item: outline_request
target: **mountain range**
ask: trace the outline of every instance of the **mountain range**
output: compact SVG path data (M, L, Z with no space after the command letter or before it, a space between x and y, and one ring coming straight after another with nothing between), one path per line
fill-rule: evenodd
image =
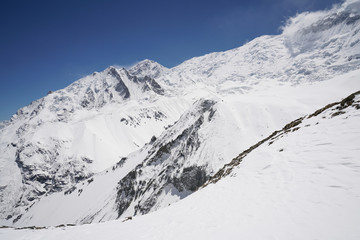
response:
M122 235L129 239L155 238L176 239L192 238L215 239L222 237L260 239L266 238L291 239L317 238L322 239L358 239L360 232L355 224L359 221L360 179L358 158L360 149L359 133L360 87L360 1L349 0L328 10L302 13L289 19L279 35L259 37L238 48L190 59L173 68L167 68L151 60L144 60L129 68L111 67L78 80L64 89L52 92L17 111L10 120L0 124L0 225L6 226L0 233L12 240L31 233L34 238L61 239L80 237L86 231L89 239L97 239L107 233L109 239ZM33 228L18 231L12 228ZM81 225L74 227L64 225Z

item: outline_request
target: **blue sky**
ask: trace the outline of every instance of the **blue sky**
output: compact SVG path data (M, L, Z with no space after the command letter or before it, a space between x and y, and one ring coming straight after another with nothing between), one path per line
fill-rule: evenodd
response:
M248 41L265 34L279 34L279 28L289 16L294 16L297 12L310 11L330 8L332 4L342 2L338 0L251 0L239 1L223 0L219 1L207 0L150 1L74 0L29 1L3 0L0 6L0 121L8 119L21 107L27 105L32 101L42 97L49 91L63 88L81 77L96 71L100 71L111 65L129 66L145 58L154 60L167 67L172 67L192 57L216 51L222 51L237 47Z

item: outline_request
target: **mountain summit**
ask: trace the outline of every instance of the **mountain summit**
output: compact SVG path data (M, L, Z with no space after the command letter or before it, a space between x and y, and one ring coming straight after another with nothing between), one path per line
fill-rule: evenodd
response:
M151 60L146 59L129 68L129 72L133 75L135 75L139 77L144 77L146 76L151 78L155 78L160 77L158 76L164 73L164 72L168 70L169 69L165 67L156 62Z

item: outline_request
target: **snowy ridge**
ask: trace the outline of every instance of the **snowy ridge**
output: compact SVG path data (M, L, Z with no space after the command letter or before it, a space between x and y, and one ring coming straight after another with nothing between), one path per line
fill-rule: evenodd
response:
M238 48L223 52L213 53L191 59L165 72L156 79L165 86L188 88L187 85L194 85L198 88L209 88L215 92L226 94L247 92L256 85L256 89L272 86L276 84L299 84L304 82L321 81L359 68L360 40L359 33L360 23L360 14L357 1L347 2L340 6L335 6L332 10L307 13L303 13L289 19L287 24L283 28L282 34L275 36L262 36Z
M32 120L40 114L38 121L39 125L44 121L67 121L75 111L99 109L108 104L121 103L129 99L136 100L152 97L157 94L163 94L164 92L154 79L148 78L138 78L129 74L124 68L120 69L110 67L99 73L96 72L75 82L64 89L49 93L46 97L32 102L30 105L18 110L11 120L13 122L19 119L23 119ZM145 91L147 94L143 94Z
M282 130L275 131L271 135L264 139L263 139L243 152L226 165L221 169L213 176L209 180L204 186L206 186L211 183L215 183L221 179L231 174L234 168L239 165L246 156L261 145L266 144L270 145L290 132L294 132L298 130L302 127L308 127L311 125L302 122L307 118L308 119L317 116L325 111L328 117L332 118L346 113L347 108L352 108L355 110L360 110L360 91L359 91L352 94L345 98L340 102L331 103L309 115L297 119L291 122L284 126ZM281 148L280 151L284 151Z

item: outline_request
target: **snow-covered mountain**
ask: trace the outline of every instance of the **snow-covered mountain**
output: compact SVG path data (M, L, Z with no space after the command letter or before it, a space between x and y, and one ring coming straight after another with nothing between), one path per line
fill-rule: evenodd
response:
M151 137L160 135L164 128L178 119L181 114L190 104L170 97L163 97L164 92L154 79L147 77L137 77L129 74L127 70L110 67L102 72L93 74L77 81L64 89L50 93L46 96L19 110L12 118L8 126L0 130L0 166L1 200L0 212L1 217L15 220L14 217L25 210L42 196L69 188L74 184L92 175L109 167L150 141Z
M191 59L167 71L157 80L165 86L174 86L186 88L190 85L196 85L196 87L206 87L218 93L239 92L246 92L250 89L266 84L272 85L276 82L288 82L295 84L306 82L319 81L328 79L335 75L341 74L358 68L359 53L358 49L360 38L359 33L359 7L357 1L348 1L341 6L333 8L332 10L313 13L302 13L293 18L289 19L287 24L283 28L282 34L275 36L262 36L238 48L223 52L213 53Z
M351 0L329 10L311 13L302 13L290 19L280 35L260 37L238 48L191 59L169 70L154 61L145 60L128 69L112 67L78 80L66 88L49 94L18 111L0 132L0 224L18 226L47 226L63 224L77 224L98 222L145 214L166 207L196 191L208 180L214 181L214 175L239 154L290 122L327 104L336 101L360 88L360 2Z
M354 240L360 237L358 224L360 220L359 207L360 178L358 157L360 152L359 144L360 92L358 91L339 102L331 103L311 113L293 121L271 134L241 153L219 171L199 190L187 198L159 211L136 218L122 218L122 221L112 221L102 224L95 224L70 227L61 226L38 230L34 227L23 230L2 229L0 233L8 239L32 238L37 239L74 239L78 238L95 239L103 238L110 239L117 239L121 236L131 239L185 239L189 238L206 239L217 239L221 238L232 239L347 239Z

